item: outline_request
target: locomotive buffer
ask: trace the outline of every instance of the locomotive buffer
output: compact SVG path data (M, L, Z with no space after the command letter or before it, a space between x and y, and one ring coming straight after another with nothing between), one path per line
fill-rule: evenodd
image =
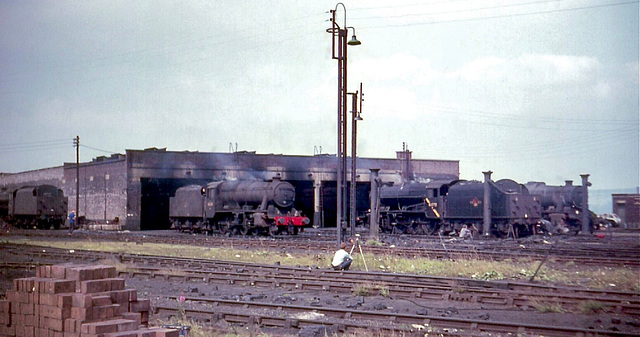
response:
M366 262L360 242L360 234L355 234L355 240L353 241L353 245L350 250L349 254L352 256L355 249L357 247L364 264L365 268L365 269L368 273L368 268Z

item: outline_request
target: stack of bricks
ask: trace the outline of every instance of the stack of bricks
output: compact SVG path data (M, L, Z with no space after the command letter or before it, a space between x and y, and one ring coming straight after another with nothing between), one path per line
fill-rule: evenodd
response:
M14 279L14 289L6 293L7 299L0 301L0 337L157 337L179 337L179 331L174 329L152 328L148 327L150 304L149 300L138 299L136 290L126 289L124 279L116 277L116 267L100 265L82 265L64 264L38 267L35 277L18 279Z

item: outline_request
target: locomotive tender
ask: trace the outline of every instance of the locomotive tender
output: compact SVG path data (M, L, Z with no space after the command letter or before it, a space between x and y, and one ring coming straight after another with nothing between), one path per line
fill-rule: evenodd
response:
M463 225L472 225L481 230L484 217L484 183L476 181L450 180L451 181L410 182L395 186L382 186L380 190L381 216L381 229L386 232L421 234L449 233L458 232ZM491 213L491 234L498 236L512 235L518 237L533 234L541 217L541 208L539 198L530 194L526 187L512 180L504 179L496 182L489 182L489 198Z
M282 181L277 177L270 181L219 181L209 183L205 186L193 185L177 188L175 196L170 199L170 219L174 228L181 231L200 232L213 232L248 235L247 234L277 235L285 231L293 235L297 234L299 230L309 223L309 218L300 215L298 211L293 208L295 197L295 187L288 182Z
M52 185L39 185L37 186L24 186L14 190L8 190L0 192L0 218L14 226L22 228L29 228L48 229L52 227L58 230L65 222L68 209L68 199L64 194L62 190Z

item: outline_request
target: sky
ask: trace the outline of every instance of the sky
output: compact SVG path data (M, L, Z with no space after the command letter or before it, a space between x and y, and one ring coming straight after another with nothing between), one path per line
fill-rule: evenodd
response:
M75 162L74 137L80 136L80 161L131 149L160 148L176 151L228 152L232 149L291 155L336 154L337 62L331 58L330 10L336 9L337 21L353 27L361 45L348 47L348 90L353 93L363 83L362 121L358 123L358 157L394 158L405 142L416 159L460 160L460 178L483 180L482 171L491 170L495 180L506 178L520 182L543 181L555 186L569 179L580 183L580 174L589 173L592 188L636 191L640 178L639 141L639 5L637 0L565 0L533 1L455 0L343 1L344 7L335 2L291 0L213 1L8 1L0 1L0 172L20 172Z

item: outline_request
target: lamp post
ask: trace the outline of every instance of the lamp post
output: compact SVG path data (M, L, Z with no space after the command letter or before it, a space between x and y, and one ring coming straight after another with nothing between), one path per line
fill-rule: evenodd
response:
M332 35L332 59L338 60L338 93L337 116L337 159L336 192L337 199L336 216L337 240L338 247L342 241L341 232L345 217L346 203L346 173L347 163L346 159L347 146L346 142L347 134L347 45L357 45L362 44L356 39L355 32L355 28L346 26L346 8L343 3L338 3L334 9L330 10L332 27L325 30ZM342 6L345 13L342 28L336 21L336 14L338 6ZM354 33L351 40L347 42L348 28L353 30Z

